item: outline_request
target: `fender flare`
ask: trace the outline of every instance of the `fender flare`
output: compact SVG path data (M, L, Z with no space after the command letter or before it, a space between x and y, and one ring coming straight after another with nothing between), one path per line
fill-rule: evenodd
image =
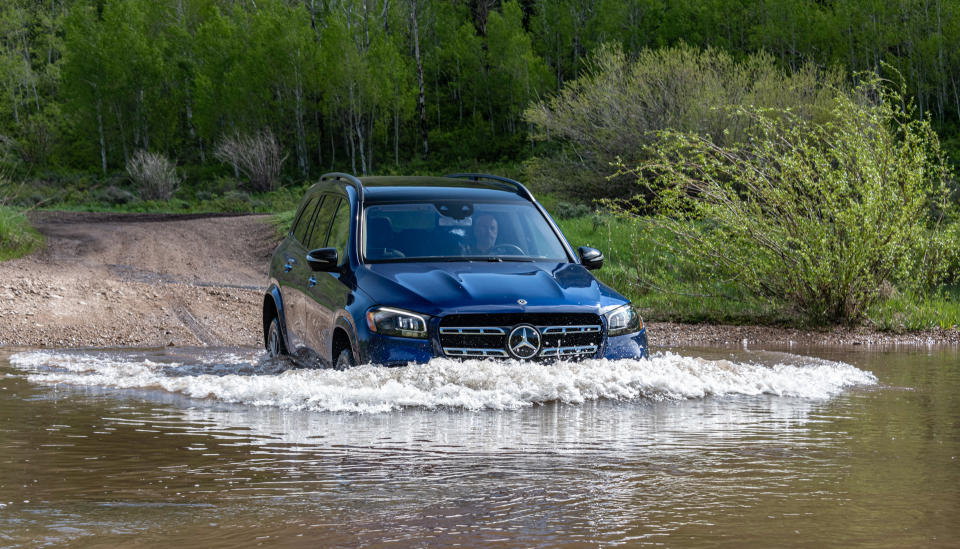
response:
M272 283L264 297L264 307L266 304L267 300L272 300L279 322L281 334L285 349L290 350L289 339L287 333L287 325L285 315L285 309L281 292L278 286L274 283ZM265 330L268 327L264 326Z
M353 319L349 313L343 309L337 312L334 324L334 331L338 328L342 329L347 335L351 350L356 364L362 364L356 329Z

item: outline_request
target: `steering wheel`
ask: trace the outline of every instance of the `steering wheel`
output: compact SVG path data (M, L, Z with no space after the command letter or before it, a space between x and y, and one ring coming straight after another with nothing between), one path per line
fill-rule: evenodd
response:
M504 243L495 245L491 250L492 251L506 255L515 255L526 256L525 252L518 246L514 244Z

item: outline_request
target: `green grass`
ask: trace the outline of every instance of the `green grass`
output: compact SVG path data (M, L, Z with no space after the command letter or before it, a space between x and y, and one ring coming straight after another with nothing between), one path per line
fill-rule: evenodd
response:
M688 265L665 253L656 245L657 239L668 237L652 228L641 218L617 218L612 215L596 215L557 220L572 247L589 246L600 249L605 255L604 267L594 273L597 278L630 298L640 309L645 318L652 320L687 322L704 322L745 324L783 324L792 322L792 318L767 301L744 293L731 283L712 279L708 274Z
M716 280L707 273L664 253L656 244L657 240L670 237L654 229L642 218L617 218L607 213L557 220L562 230L574 248L583 245L595 247L604 252L606 259L603 269L593 272L599 279L629 297L648 319L694 323L703 322L718 323L804 326L804 319L791 313L786 306L747 294L729 282ZM866 325L884 331L915 331L929 329L956 329L960 324L960 285L946 286L929 295L918 297L899 295L883 299L871 307L862 322ZM545 202L551 203L555 200L547 196Z
M296 209L294 208L275 213L271 217L271 222L275 227L278 237L283 238L289 231L296 213Z
M17 210L0 205L0 262L24 256L42 246L43 238L29 223L25 216Z
M957 329L960 325L960 286L955 285L944 287L932 295L918 298L900 295L885 299L871 307L867 315L868 323L880 330L898 332L931 329Z

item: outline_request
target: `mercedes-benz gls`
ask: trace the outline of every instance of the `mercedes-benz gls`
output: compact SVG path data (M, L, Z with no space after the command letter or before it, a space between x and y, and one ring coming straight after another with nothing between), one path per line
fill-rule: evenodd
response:
M267 351L273 355L290 354L302 360L340 368L366 363L391 366L428 361L435 357L531 360L644 357L649 353L643 321L625 297L595 279L589 271L602 267L603 255L596 249L581 246L575 253L547 212L519 182L491 175L459 174L443 177L358 177L332 172L307 191L288 233L271 258L269 288L263 301L263 327Z

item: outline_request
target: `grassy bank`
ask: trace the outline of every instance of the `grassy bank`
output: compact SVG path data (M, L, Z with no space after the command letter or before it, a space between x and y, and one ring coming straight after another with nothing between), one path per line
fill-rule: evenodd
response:
M0 205L0 262L24 256L39 248L43 243L43 238L29 223L25 216L17 210Z
M681 262L658 251L657 239L669 237L655 230L643 218L620 218L609 215L585 215L557 221L573 247L584 245L596 247L605 253L606 259L603 269L594 272L599 279L623 293L639 306L646 318L663 321L801 326L805 323L785 305L744 293L733 284L716 278L701 270L677 267ZM932 294L918 297L900 294L893 290L867 311L863 324L884 331L910 331L930 329L950 329L960 326L960 286L944 286Z

